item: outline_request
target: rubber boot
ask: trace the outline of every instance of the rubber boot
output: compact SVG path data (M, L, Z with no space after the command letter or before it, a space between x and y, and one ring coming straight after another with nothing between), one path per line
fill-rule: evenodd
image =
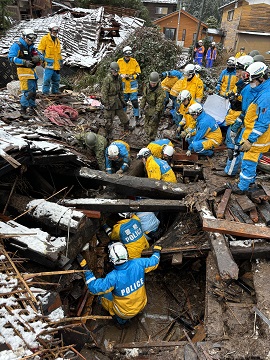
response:
M27 107L21 106L20 113L21 113L21 117L24 119L29 119L30 117L27 113Z

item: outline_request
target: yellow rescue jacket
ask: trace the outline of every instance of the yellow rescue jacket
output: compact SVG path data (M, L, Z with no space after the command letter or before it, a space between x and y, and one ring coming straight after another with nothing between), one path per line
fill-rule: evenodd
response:
M62 64L61 47L59 39L56 37L55 41L53 41L50 33L48 33L48 34L42 37L40 42L38 46L38 50L42 53L44 54L45 68L51 69L54 70L60 70Z
M141 74L141 70L139 65L135 58L131 57L129 61L127 63L124 58L125 57L121 58L117 61L120 69L119 72L120 75L129 75L130 79L126 79L122 76L123 92L126 93L131 93L138 92L138 87L137 74Z
M189 129L191 129L187 131L189 131L196 128L196 121L188 112L189 107L197 102L192 98L187 106L185 106L182 102L178 110L178 114L179 113L184 116L183 117L181 121L180 121L178 125L183 127L184 130Z
M161 159L155 158L151 155L146 159L145 166L148 177L149 178L153 179L160 180L167 182L177 183L177 180L175 175L173 171L166 161Z
M192 98L199 102L201 102L203 95L204 87L203 82L198 76L194 75L192 79L189 81L185 78L178 80L172 88L170 92L171 96L177 97L182 90L188 90L191 94Z
M164 90L169 92L178 80L178 77L174 76L168 76L161 82L161 86Z

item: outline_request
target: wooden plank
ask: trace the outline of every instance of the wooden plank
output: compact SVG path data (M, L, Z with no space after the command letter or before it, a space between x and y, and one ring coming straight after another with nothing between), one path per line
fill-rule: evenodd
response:
M262 201L262 203L257 205L259 211L261 215L267 226L270 225L270 204L268 202L264 201Z
M252 224L253 224L253 222L247 214L245 213L237 202L234 202L232 205L232 206L238 213L241 217L245 223Z
M253 202L257 204L257 203L261 203L262 201L266 201L270 200L269 196L266 194L262 188L252 188L248 190L247 194Z
M172 211L187 212L187 207L183 200L175 200L143 199L137 200L123 199L89 198L78 198L76 199L65 199L61 201L61 205L69 206L79 208L77 207L83 208L89 210L103 211L110 212L124 212L131 211L135 212L142 211Z
M216 214L217 218L224 218L226 209L229 201L232 190L230 189L226 189L224 194L218 206L217 212Z
M249 215L253 222L256 223L258 222L259 218L257 210L257 208L251 210Z
M203 218L203 231L209 231L224 234L230 234L236 236L244 237L249 238L259 238L270 239L270 229L266 227L257 227L257 226L244 223L235 223L230 221L218 219L213 219Z
M237 196L236 194L236 199L238 203L244 212L246 212L250 211L255 208L256 208L256 205L245 195Z
M265 184L261 184L260 186L261 186L265 193L269 198L270 200L270 186L269 186Z
M229 210L230 209L226 209L225 214L225 219L229 221L234 221L234 219Z
M192 154L189 156L186 155L185 152L181 153L177 153L175 152L173 156L173 161L176 162L180 161L189 162L194 162L198 161L198 155L196 154Z

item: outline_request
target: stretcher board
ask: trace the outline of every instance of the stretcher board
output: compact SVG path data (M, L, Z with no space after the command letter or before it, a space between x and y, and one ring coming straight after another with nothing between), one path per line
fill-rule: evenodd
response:
M214 95L208 95L208 96L204 104L203 103L203 108L205 112L215 118L215 119L220 126L224 121L226 115L230 105L229 100L216 94L212 94Z

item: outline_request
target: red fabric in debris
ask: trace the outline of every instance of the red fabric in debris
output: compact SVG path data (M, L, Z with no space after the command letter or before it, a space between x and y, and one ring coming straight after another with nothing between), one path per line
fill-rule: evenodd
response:
M59 126L67 126L65 125L71 126L75 126L71 120L77 120L78 116L78 111L74 109L71 107L64 105L52 105L45 109L44 114L51 122Z

